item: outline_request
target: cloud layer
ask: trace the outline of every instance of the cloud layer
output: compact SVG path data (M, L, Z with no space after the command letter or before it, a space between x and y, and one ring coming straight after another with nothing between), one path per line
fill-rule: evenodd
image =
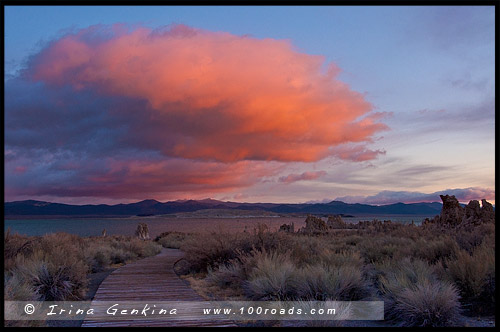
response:
M112 26L94 26L65 35L51 42L31 57L21 75L6 82L5 136L6 156L6 194L11 195L37 195L137 197L151 193L214 192L249 186L266 176L276 175L279 168L275 163L312 162L331 156L354 161L370 160L385 152L380 150L372 151L367 146L378 132L387 129L365 98L337 79L339 69L333 64L326 65L323 57L298 52L289 41L238 36L223 32L213 32L177 25L154 30L117 24ZM321 172L305 173L281 178L284 183L322 176Z
M315 172L304 172L300 174L291 174L279 178L279 182L288 183L286 184L291 183L299 181L308 180L314 180L326 175L326 171L317 171Z
M348 203L359 203L381 205L396 203L400 202L407 203L430 202L441 202L439 195L455 195L459 201L467 203L471 200L479 200L484 199L491 200L495 200L495 191L490 189L484 188L470 187L472 188L454 189L449 189L428 194L419 192L399 191L383 191L371 196L348 196L338 197L334 199Z

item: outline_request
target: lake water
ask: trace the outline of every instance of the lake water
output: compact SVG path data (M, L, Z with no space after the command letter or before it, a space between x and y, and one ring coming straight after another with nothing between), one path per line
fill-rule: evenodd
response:
M252 231L260 223L266 224L272 230L278 229L280 225L293 222L296 230L305 225L304 218L288 217L224 218L175 218L153 217L132 217L128 218L82 218L50 219L30 219L4 220L4 231L10 228L11 232L32 236L58 232L72 233L81 236L100 236L104 228L108 235L134 235L136 229L139 222L145 222L148 226L151 236L154 237L165 231L192 232L202 233L207 232L239 232L245 230ZM409 223L413 220L418 226L426 217L430 218L434 216L409 216L394 215L390 216L368 216L348 218L343 218L347 222L357 222L361 220L390 220L394 222Z

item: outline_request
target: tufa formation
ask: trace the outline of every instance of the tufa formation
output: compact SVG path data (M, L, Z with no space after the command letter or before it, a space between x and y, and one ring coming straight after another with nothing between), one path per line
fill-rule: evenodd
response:
M144 240L149 240L150 238L148 226L146 223L139 223L136 230L135 234L139 239Z
M464 207L461 206L455 196L451 195L440 195L443 203L441 214L433 218L432 220L426 219L423 224L437 224L449 227L464 226L471 226L486 223L495 223L495 212L492 204L483 199L481 200L482 206L481 206L478 200L472 200Z

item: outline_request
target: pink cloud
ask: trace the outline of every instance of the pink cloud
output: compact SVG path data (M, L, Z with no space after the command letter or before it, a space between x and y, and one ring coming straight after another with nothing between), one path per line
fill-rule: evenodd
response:
M334 155L341 159L350 160L357 162L367 161L374 159L379 155L384 155L387 151L378 149L376 150L372 150L367 148L363 145L358 145L347 144L335 147L332 150Z
M26 172L27 168L26 166L16 166L13 171L16 174L22 174Z
M306 172L299 174L290 174L286 176L282 177L279 178L279 182L282 182L287 184L299 181L308 180L314 180L326 175L326 171L317 171L315 172Z

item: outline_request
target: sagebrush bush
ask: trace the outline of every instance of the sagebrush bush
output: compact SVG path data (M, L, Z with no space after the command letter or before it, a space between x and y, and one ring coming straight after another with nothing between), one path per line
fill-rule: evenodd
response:
M424 238L420 238L413 243L411 251L413 256L424 260L431 264L434 264L440 261L456 257L459 247L457 243L452 238L448 236L444 236L444 237L428 240Z
M21 235L14 233L13 235L8 228L4 237L4 270L8 271L15 266L15 261L16 257L21 256L27 256L32 252L35 239L34 237L30 238L26 236Z
M393 308L394 312L398 314L398 320L402 321L404 326L419 326L426 327L447 326L454 321L459 314L459 297L456 288L451 284L441 281L437 280L422 284L418 284L413 288L406 288L397 295L395 308Z
M4 273L4 301L37 301L37 296L32 287L18 276ZM45 326L45 321L41 320L19 320L15 321L11 320L4 320L4 327L38 327ZM9 310L7 302L4 302L5 306L4 309L5 311Z
M155 242L159 243L161 245L165 248L170 248L179 249L187 237L188 235L184 233L176 232L164 232L157 237L155 238Z
M223 264L219 265L216 269L208 268L207 281L218 286L223 288L232 287L241 287L242 282L244 281L242 268L240 263L235 261L231 263Z
M348 265L335 266L318 264L302 268L297 271L293 283L298 298L302 299L323 301L329 299L334 299L340 301L361 300L368 294L368 288L360 270L354 265L346 264Z
M195 234L186 239L182 244L181 248L186 254L186 258L190 263L192 272L206 272L209 267L213 268L226 263L238 257L240 253L249 253L253 250L270 250L278 248L286 244L286 235L280 232L270 232L264 227L259 227L252 233L226 233L222 232L218 233L213 232L209 234Z
M37 296L32 286L23 280L21 276L4 273L4 301L33 301L37 300Z
M196 272L201 271L205 271L210 267L216 267L221 264L223 264L236 257L235 251L240 245L240 239L230 234L225 235L221 234L213 233L209 235L202 235L198 234L188 239L182 244L181 248L186 254L186 258L190 263L191 269Z
M17 266L10 272L14 275L19 277L31 286L39 301L53 301L80 300L84 298L88 282L87 275L89 268L85 261L74 251L70 250L66 252L36 249L30 257L18 262ZM43 246L47 249L47 246Z
M395 239L388 237L382 237L364 241L361 245L360 250L363 257L366 263L376 263L381 262L388 259L397 258L394 256L403 256L406 254L403 252L407 247L407 243L403 246L397 241L400 239Z
M445 326L456 319L460 312L460 305L458 292L455 286L445 281L438 280L431 266L422 260L406 258L398 262L385 262L377 266L381 272L378 282L379 289L385 302L386 318L397 322L403 326Z
M293 298L295 293L293 282L297 269L288 255L279 253L275 251L269 252L265 250L257 251L253 251L248 260L252 259L255 263L254 267L248 272L248 279L243 283L243 288L248 296L254 300L283 300Z
M478 246L486 239L489 237L493 237L493 246L494 244L495 225L490 223L478 225L472 228L461 228L455 231L455 240L460 249L463 249L472 254L473 249Z
M101 271L107 268L112 264L125 263L132 260L157 254L161 251L161 245L151 241L143 241L135 238L120 236L82 238L75 235L64 233L49 234L38 237L29 237L7 232L4 241L5 248L4 257L6 263L4 273L9 282L4 289L6 296L25 296L30 293L35 299L44 301L59 300L83 300L86 294L89 273ZM13 294L12 285L19 285L19 292Z
M493 311L495 302L495 255L494 246L487 242L483 242L482 244L474 248L471 255L465 250L460 250L457 254L456 259L450 259L445 262L445 269L451 281L455 282L461 294L463 302L471 306L473 312Z

